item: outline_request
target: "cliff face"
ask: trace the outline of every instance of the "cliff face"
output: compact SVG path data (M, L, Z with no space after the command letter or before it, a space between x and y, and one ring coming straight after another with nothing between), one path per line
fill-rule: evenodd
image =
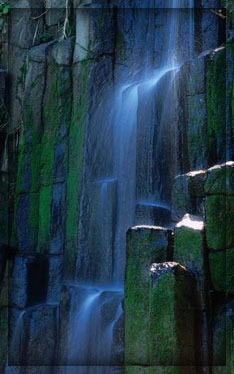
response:
M102 180L104 171L108 176L112 175L115 154L109 151L114 134L108 125L110 107L114 106L112 92L129 78L134 82L141 78L143 66L153 65L157 69L164 59L163 48L168 32L166 25L169 10L163 9L164 1L125 1L75 1L71 2L50 0L46 10L44 1L25 1L19 4L12 0L10 14L4 18L4 31L1 35L0 74L1 133L0 254L0 364L4 373L9 334L10 349L8 360L10 364L23 367L17 369L20 374L38 372L35 366L41 366L40 373L52 373L49 367L60 363L61 346L66 344L66 325L71 306L70 289L62 288L65 283L80 280L110 282L116 270L114 242L117 212L117 182L109 179L105 188L108 217L102 229L98 225L99 187L92 182ZM136 194L137 204L135 223L165 224L161 220L164 213L166 223L171 222L170 209L159 210L142 204L143 196L149 200L158 195L172 210L172 220L176 225L186 213L200 216L205 222L201 229L193 229L182 223L174 231L142 229L132 232L127 253L125 312L125 342L126 346L125 363L127 373L155 372L153 366L186 365L202 360L202 364L222 366L224 354L218 350L225 338L225 308L232 315L233 291L231 268L225 266L225 261L233 263L233 164L212 170L210 167L233 159L234 126L233 49L231 21L214 14L219 2L198 1L194 12L195 24L195 57L186 59L174 78L175 96L167 96L172 74L166 74L147 100L143 88L139 90L136 143ZM117 321L113 349L114 365L123 364L123 316ZM188 23L180 23L178 51L182 57L187 47ZM165 343L169 338L156 327L170 324L170 346ZM191 344L204 344L205 359ZM160 122L160 109L167 101L165 121ZM162 369L157 373L183 373L182 369ZM180 341L184 339L189 351L180 353ZM118 258L124 276L125 253ZM198 333L189 327L201 319ZM194 178L187 172L205 169ZM194 291L194 281L191 269L199 285L198 291ZM212 373L229 373L223 368L216 368ZM149 270L153 263L163 263L162 267ZM192 291L199 300L191 306ZM154 354L158 339L162 340L162 346L157 346L158 357ZM228 299L224 302L221 297L228 289ZM108 233L99 238L100 229ZM227 173L227 185L223 178L223 173ZM139 247L142 240L147 249ZM227 272L227 284L224 278L225 268ZM155 250L155 241L161 243ZM23 328L19 335L19 322ZM146 364L153 368L140 368ZM188 363L182 354L190 358ZM176 242L172 247L173 234ZM192 374L197 370L190 368Z

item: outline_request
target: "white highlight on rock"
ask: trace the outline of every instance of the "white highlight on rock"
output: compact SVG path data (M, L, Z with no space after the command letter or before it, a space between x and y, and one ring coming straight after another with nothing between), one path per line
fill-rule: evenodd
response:
M200 218L199 217L188 214L186 214L183 218L176 226L176 228L186 227L192 229L196 230L200 230L200 231L204 229L204 221Z

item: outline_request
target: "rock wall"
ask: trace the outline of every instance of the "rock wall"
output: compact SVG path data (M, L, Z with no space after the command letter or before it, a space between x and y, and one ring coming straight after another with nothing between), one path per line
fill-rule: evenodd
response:
M77 268L86 276L92 276L95 268L97 278L105 272L105 279L110 278L111 266L101 251L95 253L82 250L87 236L87 225L80 226L81 216L89 221L94 208L81 192L92 189L83 167L92 163L92 147L98 138L89 138L94 113L102 98L127 71L133 77L144 62L145 43L152 52L153 59L159 64L163 57L161 51L165 34L165 14L157 10L164 7L163 1L134 2L111 1L108 10L101 1L74 1L71 8L65 9L65 1L48 1L44 9L44 2L39 0L18 2L12 0L10 13L5 22L5 31L1 35L0 73L1 137L0 243L1 247L0 262L0 371L4 372L9 338L13 352L9 351L9 364L23 366L17 370L21 374L38 372L36 366L47 366L39 372L51 373L50 367L58 362L58 347L54 343L61 329L60 305L65 308L64 294L59 293L64 282L74 281ZM138 229L131 232L139 256L136 262L129 243L125 307L126 366L137 365L126 369L126 373L156 372L164 374L186 369L152 368L169 362L181 365L195 363L200 353L193 350L198 338L206 348L207 356L203 358L221 365L224 353L219 350L220 343L219 334L224 340L225 308L231 317L232 291L226 304L221 297L227 288L233 290L231 268L226 270L230 275L226 284L223 275L226 255L233 261L232 219L227 216L227 232L228 244L216 233L216 226L223 227L220 233L224 234L224 204L230 212L233 208L232 175L227 187L201 185L190 184L191 176L187 174L176 179L172 195L172 214L176 223L187 213L195 215L206 212L205 230L191 230L182 224L175 229L174 258L171 229ZM176 135L173 151L165 160L174 161L169 177L165 176L163 184L168 185L165 195L169 202L175 174L186 173L190 170L210 167L217 163L233 159L233 53L232 40L220 50L215 50L224 40L223 30L225 21L205 8L217 6L203 1L196 6L196 53L209 51L183 66L178 74L178 104L182 109L176 119L172 112L171 135ZM165 344L159 347L160 355L155 357L155 335L165 340L164 331L157 331L158 325L153 323L159 316L173 330L166 358L163 351ZM113 359L116 365L122 361L122 324L120 320L116 326ZM225 166L198 173L199 183L203 184L203 176L224 172ZM186 328L194 318L200 321L202 326L198 333ZM149 23L153 25L151 8L154 8L157 32L156 40L150 32ZM189 346L186 352L177 344L182 332ZM184 234L192 244L189 257L183 247ZM194 278L191 270L196 273L198 300L193 301ZM156 265L149 274L148 269L154 263L163 263L159 270ZM168 314L160 313L170 299ZM229 163L225 169L231 176L233 165ZM99 176L100 169L94 168L91 175ZM166 298L157 303L163 289ZM214 374L222 373L222 369L214 368ZM103 158L98 154L98 163L102 164ZM162 93L167 83L166 79L162 84ZM163 176L163 162L159 166ZM184 326L180 326L182 312ZM143 368L139 365L149 365L153 367ZM217 303L211 295L218 296ZM21 341L23 351L18 350ZM218 209L220 216L213 215ZM64 26L65 16L69 22ZM206 254L203 259L204 242ZM226 82L227 97L224 92ZM18 333L23 330L23 337Z

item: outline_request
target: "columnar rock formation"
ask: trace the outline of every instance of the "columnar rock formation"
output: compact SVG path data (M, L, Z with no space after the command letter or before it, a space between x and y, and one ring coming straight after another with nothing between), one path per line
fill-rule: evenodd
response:
M125 374L170 374L231 373L231 322L233 318L233 268L234 244L233 233L234 185L233 144L234 140L233 63L233 37L230 18L218 15L219 1L203 0L195 1L194 54L188 57L189 22L179 22L177 47L183 62L176 72L166 71L156 85L150 86L149 79L161 66L168 34L167 23L170 12L161 0L132 1L52 0L10 0L10 14L0 18L0 122L0 373L35 374L65 374L67 369L55 365L66 365L69 322L75 302L83 295L84 289L77 287L76 281L108 282L118 273L124 274L125 251L118 257L116 239L117 216L125 219L125 210L118 216L119 183L113 172L115 165L121 175L121 162L116 166L115 152L110 152L115 139L110 108L115 107L113 92L121 93L121 100L134 113L137 124L134 134L136 147L134 155L136 167L134 204L136 225L151 225L150 227L138 226L128 231L124 316L117 307L122 297L119 291L99 296L99 307L107 302L108 309L103 312L103 327L112 319L113 337L110 355L116 372L123 363L124 318L125 322ZM180 10L182 19L187 18L186 10ZM121 116L114 112L116 126ZM124 170L125 175L132 171L131 167ZM168 94L168 88L175 90L173 95Z
M135 227L128 232L128 249L124 304L125 316L125 365L146 366L153 367L148 369L127 369L126 373L145 372L171 373L171 369L153 369L157 366L177 366L178 373L197 373L200 364L199 372L218 373L231 373L233 369L233 354L234 274L233 228L234 162L227 162L205 170L191 172L177 177L174 185L172 199L175 203L172 207L174 218L179 220L173 231L169 231L169 238L174 238L168 240L168 230L158 227ZM198 213L197 217L191 213Z

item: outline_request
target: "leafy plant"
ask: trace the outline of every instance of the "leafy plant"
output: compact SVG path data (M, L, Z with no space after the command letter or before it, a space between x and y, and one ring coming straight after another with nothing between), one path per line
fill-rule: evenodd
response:
M2 1L0 1L0 17L8 15L9 11L9 6L8 2Z
M0 0L0 32L5 32L5 17L8 15L9 11L9 6L8 2L4 1L2 1Z

